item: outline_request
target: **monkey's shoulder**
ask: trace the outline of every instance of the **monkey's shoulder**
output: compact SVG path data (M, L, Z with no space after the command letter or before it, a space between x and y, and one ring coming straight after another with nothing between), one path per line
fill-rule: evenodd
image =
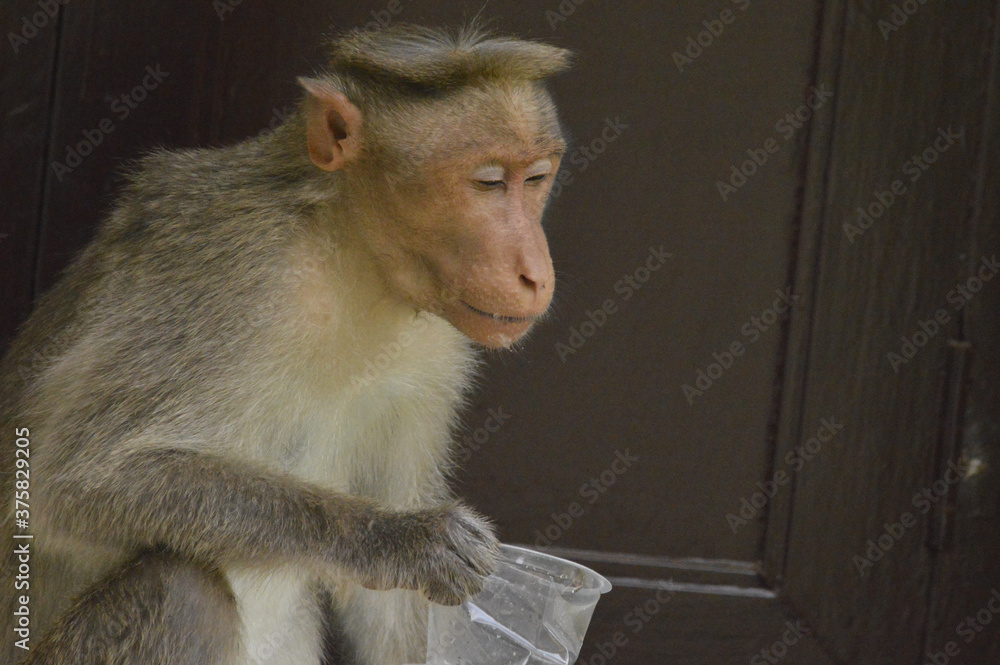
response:
M227 147L153 151L132 163L125 171L126 184L111 215L103 222L98 241L125 243L160 250L162 245L181 245L184 249L197 251L211 245L239 249L241 245L267 246L282 234L286 236L302 223L304 208L310 201L289 184L298 174L274 160L274 142L265 136L253 138Z

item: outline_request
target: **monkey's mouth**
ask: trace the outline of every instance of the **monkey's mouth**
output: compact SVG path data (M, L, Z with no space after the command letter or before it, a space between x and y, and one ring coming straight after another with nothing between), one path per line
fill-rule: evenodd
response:
M464 306L473 312L484 317L488 317L498 322L507 323L522 323L534 321L537 317L535 316L527 316L519 317L490 313L476 308L464 301L461 301Z

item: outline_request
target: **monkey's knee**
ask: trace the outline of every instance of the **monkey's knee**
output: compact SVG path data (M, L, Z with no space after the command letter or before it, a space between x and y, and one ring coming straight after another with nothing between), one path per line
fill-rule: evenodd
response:
M231 663L238 649L239 621L234 597L222 574L164 554L145 554L107 576L84 594L31 652L25 665L42 665L72 663L83 665L113 663L125 665L219 665Z

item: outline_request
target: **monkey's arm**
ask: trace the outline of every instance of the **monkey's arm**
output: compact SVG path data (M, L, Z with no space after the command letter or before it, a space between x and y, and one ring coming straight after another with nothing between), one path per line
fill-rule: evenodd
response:
M52 496L59 496L59 506L46 506L55 527L81 539L132 547L163 547L182 555L215 564L246 563L267 565L292 561L319 566L337 566L354 573L362 584L371 588L420 588L435 602L454 604L480 589L482 577L490 571L496 542L488 525L466 508L456 505L404 513L385 510L368 499L330 492L301 481L217 456L188 450L148 449L121 454L111 471L97 480L85 471L65 470L51 486Z

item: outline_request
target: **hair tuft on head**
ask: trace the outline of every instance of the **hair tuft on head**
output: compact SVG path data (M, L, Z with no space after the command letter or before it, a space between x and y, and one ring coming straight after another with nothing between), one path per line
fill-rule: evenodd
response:
M502 79L532 81L547 78L568 68L571 56L569 50L538 42L508 37L496 37L474 24L453 31L402 24L381 29L356 29L334 40L329 66L332 73L349 75L359 73L378 79L392 79L427 88L447 88L468 83L478 79Z

